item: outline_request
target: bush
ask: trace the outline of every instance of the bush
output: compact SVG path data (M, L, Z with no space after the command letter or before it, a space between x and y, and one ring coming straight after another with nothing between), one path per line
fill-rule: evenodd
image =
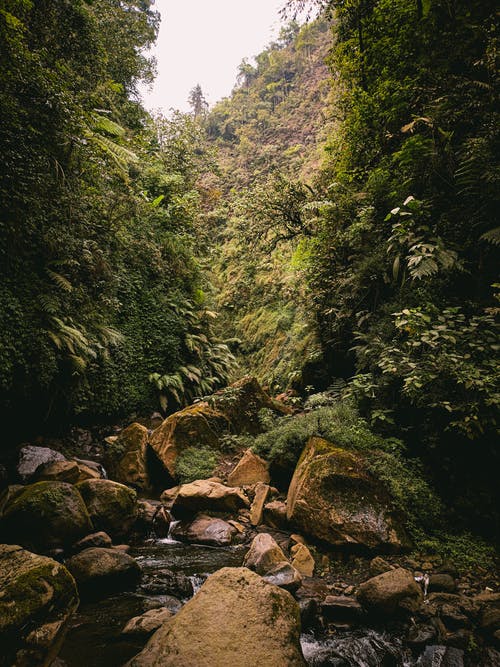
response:
M176 475L181 483L189 483L199 479L204 479L208 478L212 475L217 463L217 458L214 452L210 449L206 447L189 447L180 454L176 464Z

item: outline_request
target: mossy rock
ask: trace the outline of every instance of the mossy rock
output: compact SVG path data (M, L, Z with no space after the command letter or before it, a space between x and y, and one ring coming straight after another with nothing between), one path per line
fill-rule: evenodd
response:
M63 639L69 618L78 605L78 597L75 581L64 566L49 558L29 552L16 545L0 545L0 644L2 648L1 664L43 667L50 664L57 654Z
M113 443L108 446L105 457L104 463L110 478L121 483L129 485L139 490L149 490L151 486L148 470L147 459L148 437L148 430L140 424L133 423L122 431Z
M296 527L307 534L337 547L386 552L398 552L410 545L400 517L393 510L390 496L383 484L370 473L362 454L338 447L319 437L311 437L299 460L289 488L287 500L287 519Z
M114 540L124 538L129 534L135 523L138 515L137 496L135 491L122 484L110 480L94 479L79 483L77 487L82 496L96 531L104 531Z
M6 541L20 545L38 552L45 552L57 548L67 548L94 530L85 504L77 488L71 484L62 482L42 481L25 487L14 495L4 506L1 521L2 532Z

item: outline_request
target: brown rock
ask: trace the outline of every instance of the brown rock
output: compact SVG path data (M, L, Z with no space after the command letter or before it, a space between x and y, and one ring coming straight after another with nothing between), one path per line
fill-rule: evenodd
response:
M299 543L292 547L291 551L292 557L292 565L298 570L301 575L308 577L312 577L314 573L315 565L314 559L309 549L306 545Z
M185 484L180 486L173 504L172 509L173 514L180 517L195 514L200 511L237 512L240 508L248 507L250 503L246 497L238 488L228 487L224 485L206 480L198 480L189 484Z
M357 595L358 600L367 611L387 615L392 615L402 612L413 612L418 609L423 599L422 592L410 572L402 568L398 568L372 578L360 585Z
M342 449L318 437L311 437L302 453L289 488L287 500L287 519L307 534L336 546L357 546L396 552L408 545L404 530L390 509L390 497L383 485L370 474L360 453Z
M456 583L454 579L451 575L447 574L431 574L429 580L429 585L428 590L431 592L437 592L454 593L456 590Z
M247 449L233 471L228 475L228 486L238 486L251 485L259 483L269 484L270 480L269 470L269 466L267 462L252 452L251 449Z
M93 547L110 548L112 545L112 541L110 537L103 531L92 533L93 534L88 535L73 545L72 550L75 552L79 552L85 549Z
M199 515L193 521L189 522L182 521L174 525L171 531L172 537L181 541L199 544L206 544L216 546L226 546L231 544L233 538L237 531L232 525L222 519Z
M261 482L256 485L254 499L250 509L250 523L255 526L259 525L262 522L264 506L269 494L270 486Z
M394 569L392 565L385 560L379 556L377 556L371 560L370 565L370 574L372 577L377 576L384 573Z
M302 579L301 575L296 568L288 562L284 561L277 564L266 572L263 576L263 579L267 582L289 591L294 592L299 589L302 583Z
M155 609L152 609L139 616L130 619L121 632L122 635L128 635L144 637L148 637L159 628L167 621L171 619L173 615L172 611L166 607L160 607Z
M299 642L300 630L299 606L288 592L267 583L260 577L246 568L223 568L208 578L194 598L185 605L176 616L166 623L155 633L141 653L130 661L129 667L256 667L306 667Z
M163 491L160 497L161 502L167 509L171 509L180 488L180 486L176 486L171 488L170 488Z
M89 548L72 557L66 562L66 566L77 582L81 597L100 597L114 591L125 590L135 586L140 577L140 569L135 559L120 550L104 548Z
M275 500L265 505L264 510L264 522L271 527L279 529L286 529L288 526L286 503L284 502Z
M37 469L33 479L36 481L56 481L67 482L73 484L79 482L80 470L78 464L73 461L53 461L40 465Z
M135 491L122 484L110 480L100 479L92 479L79 483L76 488L80 491L86 505L95 529L104 531L110 535L112 539L122 538L130 532L138 516L137 495Z
M109 445L106 453L105 464L110 478L120 483L129 485L141 491L150 489L151 483L148 472L147 463L148 429L137 423L133 423L122 431L113 443Z
M360 604L352 597L340 596L334 596L328 595L323 602L321 606L321 611L324 618L331 622L348 623L358 622L363 616L363 610Z
M288 562L287 558L272 536L266 533L260 533L253 540L249 550L246 555L244 561L244 566L256 571L259 574L264 575L275 566L283 562Z

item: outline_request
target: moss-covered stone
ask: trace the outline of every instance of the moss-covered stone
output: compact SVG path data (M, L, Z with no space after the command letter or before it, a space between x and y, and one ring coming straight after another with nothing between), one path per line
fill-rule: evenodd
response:
M75 582L65 567L49 558L31 553L16 545L0 545L0 644L2 648L1 664L43 667L50 664L56 655L64 636L68 620L78 605L78 597Z
M5 504L1 521L2 532L5 540L33 550L43 552L56 548L67 548L85 535L89 534L93 529L87 509L77 488L70 484L61 482L42 481L25 487L17 493Z
M94 526L95 530L107 532L114 540L126 537L130 532L136 521L138 515L137 496L135 491L122 484L110 480L94 479L79 483L77 487L82 496Z
M311 437L302 453L289 488L287 500L287 519L307 534L336 546L365 548L383 551L399 551L409 543L401 522L392 510L390 495L382 483L374 478L368 470L363 455L355 451L349 451L336 446L321 438Z
M133 423L122 431L115 440L108 447L105 458L105 466L110 478L121 483L130 485L139 490L148 490L151 486L147 465L148 430L140 424Z

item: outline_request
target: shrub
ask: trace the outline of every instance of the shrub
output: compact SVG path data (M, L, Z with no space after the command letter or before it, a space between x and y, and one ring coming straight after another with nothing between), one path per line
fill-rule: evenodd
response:
M181 483L189 483L199 479L206 479L212 475L217 463L217 458L215 453L210 449L206 447L189 447L180 454L176 464L176 475Z

